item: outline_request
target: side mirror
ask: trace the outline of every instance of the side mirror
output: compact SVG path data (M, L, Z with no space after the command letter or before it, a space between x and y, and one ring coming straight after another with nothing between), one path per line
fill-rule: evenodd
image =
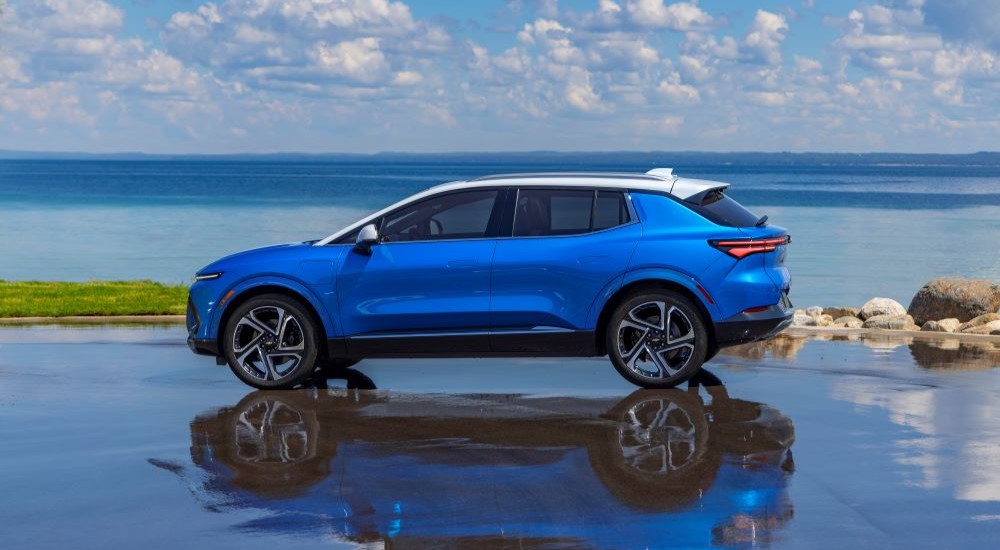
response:
M354 250L359 253L365 255L371 255L371 246L378 243L378 232L374 224L367 224L358 233Z

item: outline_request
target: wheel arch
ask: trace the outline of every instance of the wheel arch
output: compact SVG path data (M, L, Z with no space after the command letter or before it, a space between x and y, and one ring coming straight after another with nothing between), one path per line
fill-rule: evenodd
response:
M215 339L219 350L222 350L225 328L230 318L240 305L253 298L269 294L278 294L295 300L303 306L317 327L320 336L324 341L329 337L328 322L321 313L321 307L305 288L298 288L290 281L284 284L271 280L267 282L245 283L241 284L229 291L235 294L224 304L224 308L218 313L217 318ZM319 348L322 353L327 348L324 344Z
M718 350L716 343L713 318L702 298L698 296L696 292L677 281L665 278L650 276L633 280L625 283L605 302L598 316L594 335L599 356L607 353L606 344L606 331L610 317L619 304L631 296L639 292L651 290L666 290L674 292L684 297L694 304L701 316L709 337L706 361L713 356Z

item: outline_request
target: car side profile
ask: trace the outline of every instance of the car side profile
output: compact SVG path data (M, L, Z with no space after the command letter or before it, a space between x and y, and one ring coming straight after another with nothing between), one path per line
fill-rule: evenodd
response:
M790 276L783 260L790 239L784 230L751 213L724 193L730 184L679 177L661 167L645 173L562 173L497 175L449 183L430 188L368 216L323 239L256 249L225 257L200 270L190 290L187 314L188 344L197 353L216 356L249 386L271 389L291 388L308 380L319 369L342 369L368 357L608 356L616 370L631 383L648 388L672 387L689 379L722 347L769 338L791 323Z

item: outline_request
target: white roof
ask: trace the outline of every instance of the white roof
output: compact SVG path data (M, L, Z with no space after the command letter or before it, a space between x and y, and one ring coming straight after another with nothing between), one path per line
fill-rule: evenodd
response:
M671 168L656 168L643 174L635 173L591 173L577 172L555 173L502 174L452 182L435 186L408 197L366 217L315 243L318 246L326 245L389 212L410 202L441 193L469 188L546 186L626 189L635 190L645 190L669 193L682 200L690 200L713 190L728 188L731 184L707 180L683 178L673 174Z

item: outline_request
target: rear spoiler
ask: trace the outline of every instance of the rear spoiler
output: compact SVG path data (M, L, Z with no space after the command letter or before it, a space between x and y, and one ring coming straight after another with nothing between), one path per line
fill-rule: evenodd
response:
M688 202L696 204L701 204L706 195L714 191L723 191L731 186L729 183L680 177L674 174L672 168L655 168L646 172L647 175L656 176L665 180L670 186L669 193L674 196Z
M723 191L732 186L728 183L705 180L678 178L674 183L669 193L687 202L697 204L701 204L705 197L709 194L716 191Z

